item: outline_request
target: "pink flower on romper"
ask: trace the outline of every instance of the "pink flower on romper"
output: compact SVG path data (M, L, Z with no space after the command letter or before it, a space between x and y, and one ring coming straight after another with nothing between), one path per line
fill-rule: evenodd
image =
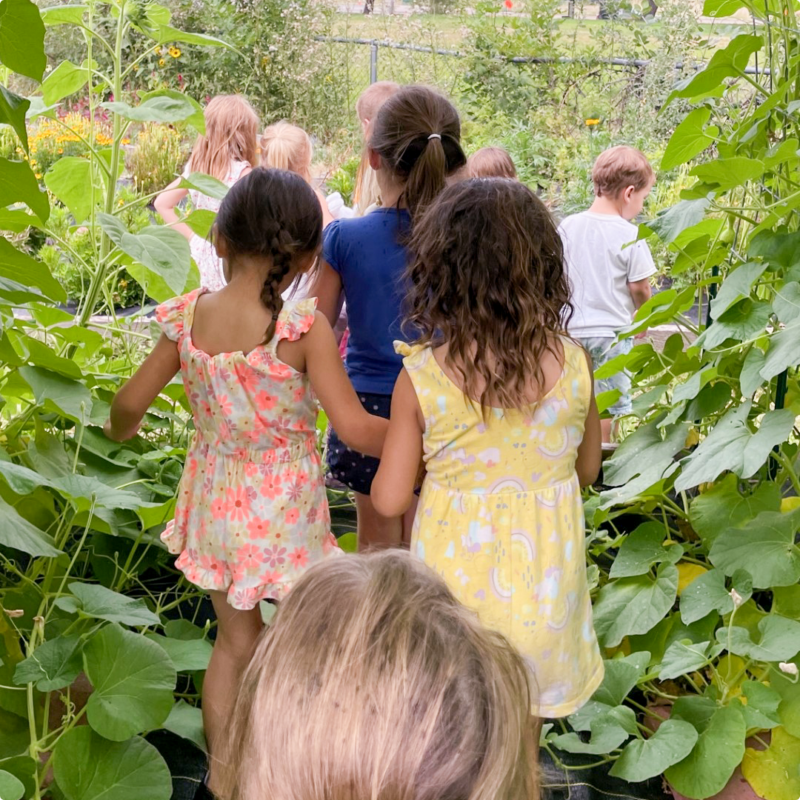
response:
M254 400L258 409L263 412L273 409L277 403L277 398L273 395L264 390L261 390L255 395Z
M297 523L299 519L300 514L298 508L292 508L287 511L285 515L285 519L288 524L293 525Z
M285 563L286 548L275 544L272 548L267 548L264 552L265 560L268 565L273 568L281 565Z
M232 411L232 405L230 400L227 395L222 395L217 398L217 402L221 411L223 415L227 417L231 415Z
M268 537L270 530L270 522L267 520L255 517L248 523L247 527L250 539L263 539Z
M294 395L293 395L295 402L301 402L305 398L307 391L306 385L303 385L294 390Z
M305 547L302 546L297 548L289 554L289 562L296 568L301 568L307 566L309 553Z
M239 487L234 489L226 489L227 505L231 521L244 521L250 517L250 511L251 499L248 495L247 490L243 487Z
M240 383L245 390L249 393L253 393L257 390L261 380L261 375L257 372L248 366L245 368L237 368L236 371Z
M228 505L225 499L221 497L216 497L211 504L211 511L213 518L219 520L225 518L228 509Z
M274 499L282 492L281 481L281 476L276 474L267 474L262 482L260 489L260 493L264 496L270 499Z
M247 570L256 568L265 560L259 547L252 544L247 544L240 548L236 552L236 557L239 564ZM269 550L264 555L269 556Z

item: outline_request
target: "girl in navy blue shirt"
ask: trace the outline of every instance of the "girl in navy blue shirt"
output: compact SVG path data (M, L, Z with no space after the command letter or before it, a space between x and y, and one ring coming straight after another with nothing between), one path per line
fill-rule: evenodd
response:
M362 404L372 414L389 417L392 391L402 365L401 357L395 353L393 341L406 339L401 330L404 289L401 281L407 265L406 244L413 222L444 187L447 179L467 162L460 145L460 121L456 109L445 97L427 86L411 86L402 89L380 106L368 142L370 165L376 171L381 194L381 207L361 218L336 220L325 231L322 264L312 294L318 296L318 307L334 325L346 299L350 334L347 346L346 369ZM378 516L370 500L371 486L379 461L347 448L332 429L328 446L328 463L333 476L354 491L358 515L358 538L360 550L397 541L402 526L402 540L408 543L413 510L403 519Z

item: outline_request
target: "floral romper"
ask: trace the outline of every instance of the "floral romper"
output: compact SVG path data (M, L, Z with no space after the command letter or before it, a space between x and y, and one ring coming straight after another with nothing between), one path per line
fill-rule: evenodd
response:
M280 340L296 341L310 329L315 319L316 298L284 303L272 340L246 354L239 352L209 355L193 345L191 334L195 306L204 289L165 302L156 309L156 318L166 336L178 344L184 387L192 409L196 433L187 454L184 472L179 487L175 517L161 536L170 552L179 555L176 565L190 581L202 589L227 592L229 604L238 609L252 609L262 599L282 599L307 567L340 550L330 531L330 517L317 443L316 424L318 409L307 376L279 360L275 351Z
M525 411L494 409L485 423L480 408L466 401L460 388L441 369L430 348L394 343L413 385L426 423L423 438L426 473L412 531L411 551L442 576L459 601L476 611L484 625L507 636L524 657L533 675L534 713L545 719L571 715L589 699L603 679L603 663L594 630L584 551L585 529L582 499L575 467L578 447L582 441L591 393L591 378L583 349L564 339L564 368L561 377L543 400Z

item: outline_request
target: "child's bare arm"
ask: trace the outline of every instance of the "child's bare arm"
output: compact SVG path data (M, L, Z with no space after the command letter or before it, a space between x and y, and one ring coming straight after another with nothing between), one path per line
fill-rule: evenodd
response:
M104 427L105 434L112 440L121 441L131 438L135 435L147 410L155 399L180 368L180 359L177 344L162 334L153 350L134 375L118 391L112 403L109 418Z
M598 478L600 471L602 459L602 438L599 414L595 398L593 372L591 360L587 353L587 357L591 387L591 394L588 412L585 426L583 439L579 447L576 462L576 470L581 487L592 485Z
M628 288L635 307L637 309L650 299L652 295L652 291L649 278L628 283Z
M370 495L375 510L385 517L399 517L411 506L422 457L422 438L424 427L421 417L421 410L411 380L406 371L402 370L396 383L392 399L390 424L379 468L372 484Z
M327 319L331 327L335 326L340 315L343 301L342 294L342 283L340 275L326 262L322 260L313 284L310 288L308 295L312 297L316 297L318 301L317 308Z
M332 329L324 315L316 311L316 319L312 327L301 339L308 377L319 401L342 442L351 450L380 458L388 425L387 420L367 413L361 404L345 371Z
M165 223L184 236L187 240L191 240L195 234L188 225L179 222L179 218L174 209L188 194L188 189L178 188L182 178L178 178L170 184L155 198L154 205L156 212L161 216Z

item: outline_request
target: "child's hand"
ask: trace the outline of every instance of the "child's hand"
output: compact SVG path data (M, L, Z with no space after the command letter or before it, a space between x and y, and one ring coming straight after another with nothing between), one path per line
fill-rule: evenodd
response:
M122 432L115 430L109 418L103 426L103 431L106 437L113 441L120 442L133 438L138 432L141 426L141 421L132 429L130 431Z

